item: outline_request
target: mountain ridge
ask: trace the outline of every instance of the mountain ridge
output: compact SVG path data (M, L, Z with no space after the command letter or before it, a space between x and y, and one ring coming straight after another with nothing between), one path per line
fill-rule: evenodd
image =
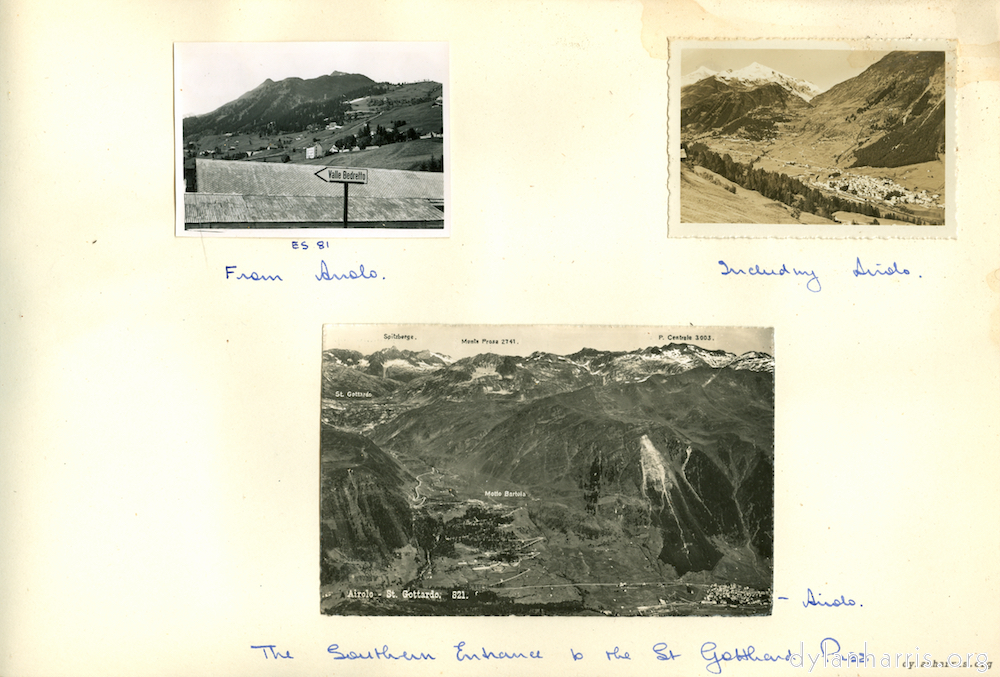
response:
M380 396L399 390L406 396L419 397L433 393L468 392L484 396L534 396L540 389L557 387L552 383L571 382L576 385L581 378L596 382L615 381L619 382L638 381L658 373L675 374L704 366L714 369L726 368L774 372L773 356L753 350L740 356L726 351L710 350L689 343L670 343L631 351L604 351L586 348L566 356L537 351L527 356L503 355L487 352L455 360L429 351L417 352L390 347L365 356L358 352L335 349L324 351L323 396L330 399L338 392L366 389Z
M798 161L809 161L811 150L821 149L823 157L833 154L836 166L845 168L863 166L894 167L936 160L944 154L945 114L945 54L937 51L891 51L859 74L811 96L798 93L797 102L775 91L775 85L790 94L794 83L779 84L781 74L757 63L741 70L711 75L681 87L681 127L689 137L726 135L752 141L773 144L767 151L791 153Z
M208 134L234 134L269 131L273 132L304 129L307 123L317 123L329 117L341 118L351 107L346 100L384 93L416 83L396 85L376 81L366 75L335 70L328 74L312 78L290 77L275 81L270 78L232 100L207 113L185 116L182 122L183 134L185 138ZM441 84L427 82L440 90Z

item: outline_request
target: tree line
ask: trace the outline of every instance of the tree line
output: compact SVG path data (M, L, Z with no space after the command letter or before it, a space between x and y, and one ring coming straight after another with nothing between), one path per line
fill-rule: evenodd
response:
M341 150L350 149L356 146L362 150L370 145L377 146L388 145L394 143L416 140L421 137L416 129L412 127L401 133L397 128L406 124L405 119L393 123L396 127L386 128L378 124L374 133L372 132L369 124L365 123L359 131L358 135L352 134L334 141L334 145Z
M418 171L440 172L444 172L443 155L440 159L432 155L430 159L422 162L418 167Z

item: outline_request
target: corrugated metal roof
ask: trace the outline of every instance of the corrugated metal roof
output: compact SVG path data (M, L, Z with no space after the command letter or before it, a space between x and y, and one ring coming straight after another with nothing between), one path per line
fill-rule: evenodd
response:
M185 223L191 225L203 224L246 223L306 223L329 222L333 226L343 222L343 197L277 196L185 193ZM354 197L352 185L349 195L349 223L406 222L443 222L444 215L424 198L388 198Z
M198 193L280 196L318 196L343 197L343 184L329 183L317 177L316 172L327 169L321 166L286 163L272 163L197 159L196 164ZM442 173L381 169L368 169L368 184L350 184L349 193L351 204L356 198L428 198L438 200L444 200L444 177Z

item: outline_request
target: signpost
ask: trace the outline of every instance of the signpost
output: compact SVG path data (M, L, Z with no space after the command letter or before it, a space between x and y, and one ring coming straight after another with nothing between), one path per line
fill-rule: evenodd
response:
M324 167L313 174L323 181L329 183L342 183L344 188L343 213L343 227L348 228L348 188L351 183L358 184L367 184L368 180L368 169L360 168L336 167Z

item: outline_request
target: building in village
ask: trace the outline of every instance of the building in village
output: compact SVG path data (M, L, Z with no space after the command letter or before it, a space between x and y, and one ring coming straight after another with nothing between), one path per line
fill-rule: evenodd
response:
M305 159L314 159L319 157L323 157L324 151L323 147L319 142L305 148Z

